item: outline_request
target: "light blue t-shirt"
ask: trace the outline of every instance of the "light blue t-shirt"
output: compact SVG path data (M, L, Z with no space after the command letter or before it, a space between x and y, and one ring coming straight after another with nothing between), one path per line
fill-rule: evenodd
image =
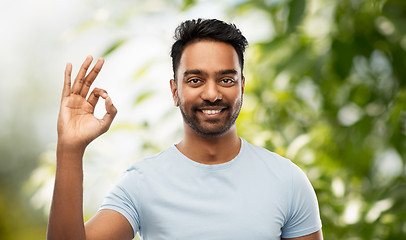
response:
M217 165L207 165L198 163L187 158L174 146L158 154L138 162L128 169L119 182L105 199L100 209L111 209L117 211L127 218L135 233L138 231L143 240L159 240L163 239L180 240L236 240L241 239L272 240L297 237L307 235L321 229L321 223L316 195L309 181L303 172L289 160L265 149L250 144L242 139L240 152L234 159L226 163Z

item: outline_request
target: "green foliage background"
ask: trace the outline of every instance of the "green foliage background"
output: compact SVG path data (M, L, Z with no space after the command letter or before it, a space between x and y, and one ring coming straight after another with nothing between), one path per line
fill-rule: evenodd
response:
M241 4L239 9L258 8L268 13L276 31L275 38L255 45L248 66L250 85L247 94L253 108L243 113L240 123L240 133L249 140L255 141L258 135L262 135L261 145L291 158L307 172L318 195L325 239L405 239L406 207L405 203L406 191L405 173L406 143L405 139L406 129L405 39L406 1L345 1L324 1L323 7L311 12L304 1L280 1L274 4L268 4L264 1L252 1ZM312 18L326 23L328 27L322 36L311 36L306 26ZM352 220L345 220L346 211L353 211L359 216ZM385 170L392 168L401 168L393 175ZM295 141L302 145L296 147Z
M406 2L402 0L312 0L251 0L232 3L227 0L227 19L237 19L241 15L253 12L265 14L272 34L265 40L251 44L247 52L245 73L247 81L243 109L237 123L240 136L255 144L265 147L291 159L303 169L309 177L318 195L325 239L405 239L406 235L406 80ZM2 165L0 180L0 239L45 239L46 217L28 203L30 196L24 195L23 189L33 169L45 169L53 174L55 163L37 160L48 150L36 144L35 136L24 134L25 129L19 129L24 118L23 113L15 113L16 121L8 123L8 134L2 134L0 152L7 163ZM119 132L125 130L143 134L153 131L154 126L147 123L137 125L129 121L113 127L112 131ZM117 28L130 21L138 13L134 3L115 20ZM188 11L205 1L163 1L181 11ZM127 43L127 39L121 38L105 48L103 56L108 57ZM143 151L150 153L163 149L158 143L142 137ZM147 101L154 94L148 89L135 97L134 102L138 104ZM77 27L78 34L93 28L94 22L85 22ZM150 65L148 61L144 67L133 74L137 78L142 78ZM26 146L23 151L16 150L14 146ZM29 112L32 106L22 106ZM30 132L30 126L26 126L26 132Z

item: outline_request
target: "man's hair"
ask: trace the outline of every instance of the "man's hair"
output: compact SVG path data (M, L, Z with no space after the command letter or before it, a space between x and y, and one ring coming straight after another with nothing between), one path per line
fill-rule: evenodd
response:
M176 71L178 68L183 50L190 44L194 43L201 40L209 40L227 43L233 46L238 56L242 74L244 63L244 52L248 42L239 29L233 24L229 24L216 19L199 19L189 20L182 23L176 28L174 38L175 41L171 50L172 64L175 81L176 79Z

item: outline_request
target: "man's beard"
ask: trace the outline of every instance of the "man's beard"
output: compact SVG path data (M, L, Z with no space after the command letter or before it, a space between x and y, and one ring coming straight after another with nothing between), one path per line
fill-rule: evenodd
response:
M220 102L221 101L212 103L207 101L203 103L198 105L193 105L190 109L191 114L188 114L179 98L178 99L179 107L185 123L193 129L197 134L205 136L210 136L214 137L223 135L225 133L234 125L239 114L241 109L243 100L243 96L241 94L241 100L236 108L238 109L232 109L233 106ZM223 123L219 126L214 128L206 127L202 124L200 119L197 116L197 111L204 107L220 107L226 109L226 111L237 110L233 112L229 112L225 118ZM211 120L205 121L206 124L215 124L222 120L220 119Z

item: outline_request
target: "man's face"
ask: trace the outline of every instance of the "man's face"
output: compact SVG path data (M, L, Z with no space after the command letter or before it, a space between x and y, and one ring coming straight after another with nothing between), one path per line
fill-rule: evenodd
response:
M230 128L234 126L242 105L242 97L244 86L244 80L242 76L238 56L235 50L231 45L221 42L203 40L188 45L184 50L181 57L179 66L176 73L177 81L171 80L171 89L175 103L180 109L185 123L185 127L190 128L200 135L211 136L219 136L227 132Z

